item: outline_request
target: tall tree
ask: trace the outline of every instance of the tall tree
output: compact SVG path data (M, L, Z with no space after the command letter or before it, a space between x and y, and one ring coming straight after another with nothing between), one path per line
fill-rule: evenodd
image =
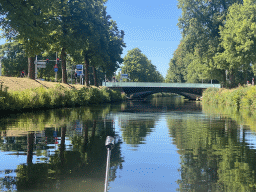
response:
M230 78L232 86L235 82L238 76L236 75L240 70L244 75L244 84L248 79L248 71L251 71L252 65L256 63L255 53L256 51L256 39L255 35L256 31L256 8L255 1L251 0L244 0L244 4L235 4L230 7L227 15L227 19L224 26L220 28L221 42L224 52L220 53L216 55L215 60L219 63L219 67L223 69L229 71Z
M121 58L121 56L123 52L123 48L127 47L126 46L124 42L124 35L125 35L123 30L119 31L116 22L112 20L111 19L108 23L109 38L108 51L109 60L108 60L103 67L108 78L112 76L114 71L116 71L118 67L119 68L121 63L123 62L123 58Z
M182 11L182 15L179 20L178 26L179 26L181 30L183 35L183 39L186 45L186 50L191 53L195 56L200 58L201 64L205 66L198 69L207 69L207 75L209 79L216 78L215 74L222 74L223 81L225 76L225 71L219 68L217 63L213 59L216 53L224 51L219 45L221 41L219 31L220 26L223 26L226 18L227 11L230 6L235 3L242 3L242 0L230 0L226 1L220 0L178 0L178 6Z
M97 69L101 68L103 72L110 76L119 66L122 61L121 54L125 45L123 41L124 32L118 30L117 25L115 21L111 20L111 16L107 15L106 8L104 5L104 1L96 0L90 4L92 7L87 6L87 9L81 10L78 14L79 16L77 26L75 26L73 30L76 35L77 39L77 48L79 48L85 64L85 80L87 87L89 84L89 64L93 70L94 80L94 84L98 87L97 73Z
M124 64L122 68L122 72L125 73L129 74L131 81L138 82L163 82L164 80L162 76L156 69L156 68L147 57L143 54L139 48L135 48L131 50L130 50L124 58Z
M178 82L180 83L185 82L186 78L186 74L187 72L186 70L188 63L185 62L185 57L187 56L188 52L186 51L184 46L185 44L181 41L178 47L175 51L173 55L173 57L170 61L169 66L166 77L165 82L171 82L175 83Z
M85 64L85 80L87 87L89 84L89 62L96 59L101 62L99 59L101 58L104 51L107 47L107 39L106 41L107 28L102 21L104 20L102 15L104 6L102 4L106 1L100 0L89 0L85 1L74 1L72 5L72 10L71 12L73 17L76 21L71 27L74 37L72 41L76 44L76 50L70 50L72 55L81 54L80 60L82 57Z

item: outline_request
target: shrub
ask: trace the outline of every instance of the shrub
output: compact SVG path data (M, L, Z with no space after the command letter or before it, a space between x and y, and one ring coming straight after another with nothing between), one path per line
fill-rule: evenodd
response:
M229 106L234 106L238 108L256 108L256 86L247 86L243 87L239 87L234 89L219 89L210 88L203 92L203 102L214 104L223 104Z
M101 89L101 90L103 97L103 101L106 102L111 102L111 90L105 87Z

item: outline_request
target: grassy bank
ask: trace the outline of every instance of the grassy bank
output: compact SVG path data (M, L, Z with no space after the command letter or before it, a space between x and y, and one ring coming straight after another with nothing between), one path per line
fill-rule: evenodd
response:
M223 89L211 88L207 89L203 94L203 103L213 104L229 106L233 106L239 108L243 108L256 109L256 86L240 86L240 87L232 89L227 89L221 88Z
M81 85L78 87L65 84L63 85L58 83L44 82L39 82L23 78L16 79L26 81L26 84L22 86L27 88L20 89L14 89L13 87L17 85L18 83L14 81L15 79L11 79L13 82L13 86L10 83L8 88L7 83L1 82L0 91L0 110L13 111L22 111L30 109L47 109L52 108L67 107L84 106L92 104L96 104L114 102L123 100L126 97L119 92L102 87L99 88L95 87L86 87ZM48 86L44 85L48 83Z

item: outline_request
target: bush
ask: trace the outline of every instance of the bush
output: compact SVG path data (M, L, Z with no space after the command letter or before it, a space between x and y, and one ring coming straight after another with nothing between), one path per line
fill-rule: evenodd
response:
M245 87L240 87L233 89L222 89L210 88L203 92L203 102L209 103L212 104L221 104L229 106L234 106L238 108L256 108L256 86L243 86Z

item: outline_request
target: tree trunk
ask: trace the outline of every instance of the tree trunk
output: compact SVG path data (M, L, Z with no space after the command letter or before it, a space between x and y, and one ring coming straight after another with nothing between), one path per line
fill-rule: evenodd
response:
M62 48L61 54L61 58L62 72L62 83L68 84L67 83L67 78L66 63L66 57L65 48Z
M92 66L93 70L94 81L94 85L97 87L98 87L97 76L97 72L95 66Z
M89 61L87 56L85 56L85 80L86 86L89 86Z
M35 80L35 63L34 65L35 58L33 57L29 57L28 60L28 77L31 79Z
M235 82L234 75L234 71L232 70L230 70L230 77L229 75L230 79L230 84L231 88L235 87Z

